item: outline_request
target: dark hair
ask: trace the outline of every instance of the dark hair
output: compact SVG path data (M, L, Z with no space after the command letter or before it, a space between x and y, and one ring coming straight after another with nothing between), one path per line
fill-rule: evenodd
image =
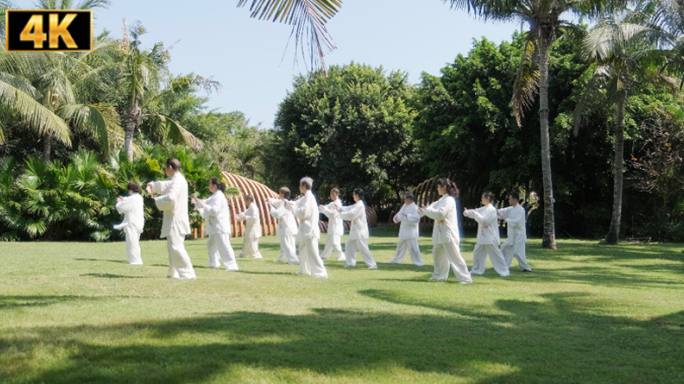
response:
M141 193L140 185L135 181L132 181L127 184L127 189L135 193Z
M166 167L171 167L173 170L178 171L181 169L181 165L178 159L173 158L169 158L166 162Z
M364 190L360 188L355 188L357 189L354 189L353 193L359 196L360 200L364 202L365 205L366 203Z
M281 192L286 199L290 197L291 192L290 192L289 188L285 187L281 187L279 190L279 192L280 194Z
M331 193L334 193L338 195L339 197L339 189L337 188L332 188L331 191Z
M309 177L305 177L300 180L300 186L304 186L307 190L311 190L312 189L313 181L314 180Z
M454 197L459 197L460 192L456 184L449 179L447 178L442 178L438 180L438 185L444 187L446 187L447 191L448 194Z
M489 191L484 191L486 192L483 192L482 196L489 199L490 203L494 203L494 199L495 197L493 193Z
M408 199L412 201L415 201L415 198L413 194L409 192L405 194L405 199Z
M519 201L520 200L519 193L517 192L512 192L508 195L517 201Z
M210 180L210 184L215 185L219 191L225 192L226 187L224 183L218 178L211 178Z
M248 194L243 198L247 201L255 202L254 196L250 194Z

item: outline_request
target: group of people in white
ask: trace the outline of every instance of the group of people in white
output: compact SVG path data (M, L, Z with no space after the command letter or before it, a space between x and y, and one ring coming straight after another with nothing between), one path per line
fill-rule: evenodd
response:
M482 207L475 209L464 209L463 215L478 222L477 240L473 253L473 265L470 271L460 252L460 239L456 201L459 192L456 184L446 178L438 180L437 191L442 198L426 207L418 207L412 194L407 193L402 207L392 220L400 226L396 253L390 264L403 263L408 253L414 265L424 266L418 244L420 219L427 216L435 221L432 235L434 270L431 281L447 281L450 268L461 284L473 283L471 275L484 274L487 256L499 276L508 276L512 258L516 258L523 272L532 272L525 256L525 211L519 203L519 195L514 192L508 196L509 207L498 209L492 205L494 197L491 192L483 193L481 199ZM279 198L269 198L270 214L278 223L276 235L280 237L280 254L276 261L300 265L299 274L322 278L328 277L323 260L332 257L339 261L345 261L345 267L352 268L356 266L356 252L360 254L368 269L374 270L378 268L368 245L369 233L363 189L358 188L353 191L354 205L343 206L336 188L331 189L329 205L318 205L312 192L313 180L307 176L300 180L300 199L290 200L290 190L284 187L279 190ZM160 237L167 239L169 266L167 277L181 279L194 279L196 275L184 245L185 236L190 234L188 207L188 186L178 159L168 159L164 169L169 181L155 181L147 184L146 191L154 197L155 204L163 213L163 224ZM236 257L230 242L231 226L229 205L224 193L225 185L217 178L211 178L208 187L212 195L205 200L194 198L190 200L205 222L210 268L220 268L222 262L227 271L239 271ZM124 231L129 264L142 265L139 240L144 224L144 205L140 187L135 181L128 183L129 196L117 198L116 210L125 216L123 222L113 227ZM236 217L245 223L242 252L238 257L262 258L259 249L259 239L262 235L259 209L252 196L248 194L245 198L248 208ZM319 216L320 212L328 218L327 236L323 252L319 254ZM507 240L500 246L498 220L506 220L508 231ZM343 252L341 242L344 231L344 221L350 221L349 235ZM296 242L300 243L297 257Z

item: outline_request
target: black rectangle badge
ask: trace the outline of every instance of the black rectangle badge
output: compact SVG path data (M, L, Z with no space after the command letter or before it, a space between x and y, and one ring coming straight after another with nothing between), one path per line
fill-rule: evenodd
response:
M6 52L89 52L93 50L93 10L6 10Z

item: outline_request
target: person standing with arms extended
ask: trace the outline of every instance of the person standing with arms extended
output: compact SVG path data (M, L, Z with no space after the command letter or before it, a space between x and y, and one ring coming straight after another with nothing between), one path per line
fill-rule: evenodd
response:
M299 274L307 275L311 275L316 278L327 278L327 272L322 260L319 255L318 241L320 237L319 220L319 213L316 199L311 190L313 185L313 181L310 177L305 177L300 180L300 192L304 196L296 201L284 201L286 209L290 210L300 223L297 238L299 242L300 264L300 269Z
M321 255L321 259L328 259L333 254L336 256L338 261L344 261L346 258L341 246L341 238L344 233L344 224L339 212L335 207L340 208L342 207L342 203L339 197L339 191L337 188L333 188L330 193L331 203L319 206L319 211L328 217L328 227L326 240L324 249Z
M397 214L393 218L393 222L400 223L399 237L395 257L387 263L394 264L402 264L408 252L410 254L412 262L417 266L424 266L423 260L422 260L418 243L419 233L419 228L420 216L418 212L418 207L414 202L415 198L413 194L407 193L405 197L405 203Z
M519 194L516 192L512 192L508 199L510 206L505 208L499 209L497 212L499 218L505 220L507 224L507 231L508 235L506 240L501 246L500 250L504 257L507 265L510 269L513 257L517 258L519 266L523 272L531 272L531 268L526 260L525 247L527 238L525 225L526 221L526 214L525 210L519 203Z
M140 192L141 192L139 184L134 181L130 181L127 186L129 194L127 197L121 196L117 197L117 202L115 207L119 213L124 215L123 222L114 226L115 230L123 229L125 236L126 247L129 264L134 265L142 265L141 252L139 242L140 236L143 231L144 225L144 202Z
M259 209L256 203L253 195L249 194L244 197L245 201L248 206L248 209L238 215L237 220L245 222L245 232L243 238L243 249L238 257L241 258L250 257L256 259L261 259L262 257L259 250L259 239L262 235Z
M486 262L488 255L495 270L500 276L504 277L509 275L509 269L499 248L500 244L497 209L492 205L494 196L492 192L487 191L482 194L481 202L484 206L474 210L469 210L465 208L463 215L477 221L478 225L478 229L476 245L473 251L473 266L470 273L480 275L484 274L485 270Z
M285 209L285 201L290 198L291 191L286 187L281 187L279 191L279 199L269 198L269 203L272 207L269 214L276 219L278 225L276 235L281 238L280 245L280 253L278 258L274 262L287 262L290 264L299 264L299 260L296 255L296 246L295 241L298 230L296 221L291 211Z
M162 194L155 199L155 204L163 213L163 223L160 238L166 238L169 257L169 268L167 277L181 279L195 279L196 277L191 261L184 247L185 236L191 233L188 211L188 183L180 171L181 167L179 160L172 158L166 161L165 173L171 179L167 181L156 181L148 183L146 189L149 194Z
M435 281L446 281L448 277L450 268L453 270L454 274L461 284L467 284L472 283L472 278L466 263L461 254L459 249L460 239L457 217L456 205L454 200L450 195L453 191L457 189L456 184L451 181L447 178L443 178L438 181L437 186L438 194L442 196L438 201L425 208L419 208L418 212L421 216L427 216L435 221L432 233L434 272L430 280Z
M377 265L373 258L368 246L369 232L366 211L366 206L364 200L364 191L360 188L356 188L352 194L356 204L349 206L335 209L339 210L340 216L343 220L349 220L351 224L349 236L345 245L346 264L345 268L356 267L356 256L357 250L361 255L363 260L370 270L377 270Z
M209 268L220 268L220 260L222 260L228 271L238 271L238 266L235 257L234 251L230 243L231 226L230 221L230 212L227 200L225 194L225 184L218 178L210 179L208 190L213 194L205 200L193 198L190 201L195 204L195 208L205 220L206 224L206 232L209 237L207 243L207 247L209 258Z

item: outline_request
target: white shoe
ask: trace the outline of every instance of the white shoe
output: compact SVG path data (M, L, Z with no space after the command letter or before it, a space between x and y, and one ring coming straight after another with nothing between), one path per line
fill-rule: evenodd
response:
M472 284L472 281L469 282L465 281L464 282L460 282L460 284Z
M367 268L370 270L375 270L379 269L377 268L377 264L376 266L371 266Z
M343 267L346 268L355 268L355 265L349 265L347 264Z

